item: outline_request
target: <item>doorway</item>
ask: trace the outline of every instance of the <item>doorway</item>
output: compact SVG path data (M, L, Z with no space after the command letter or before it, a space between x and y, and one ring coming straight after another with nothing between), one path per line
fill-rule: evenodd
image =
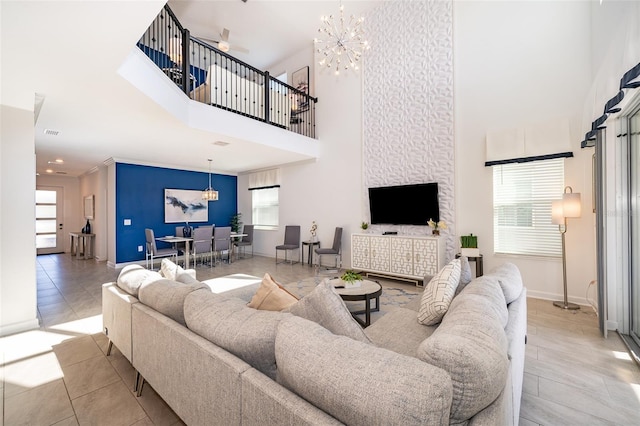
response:
M35 225L36 235L36 249L38 255L45 254L60 253L64 252L63 224L64 200L64 193L62 187L37 186L35 197L35 213L36 221Z
M640 218L638 213L640 209L640 109L634 112L628 119L628 125L630 161L629 163L630 175L630 191L629 202L631 229L630 235L631 241L631 275L629 293L629 313L630 317L629 326L629 334L636 344L640 346Z

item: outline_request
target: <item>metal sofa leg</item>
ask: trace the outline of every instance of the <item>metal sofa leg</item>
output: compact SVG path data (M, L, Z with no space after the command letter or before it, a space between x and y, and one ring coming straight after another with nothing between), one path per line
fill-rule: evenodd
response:
M136 397L140 397L142 392L142 391L145 381L144 377L141 376L139 372L136 372L135 389L136 393Z
M106 356L110 356L113 346L113 343L110 339L108 345L107 349Z

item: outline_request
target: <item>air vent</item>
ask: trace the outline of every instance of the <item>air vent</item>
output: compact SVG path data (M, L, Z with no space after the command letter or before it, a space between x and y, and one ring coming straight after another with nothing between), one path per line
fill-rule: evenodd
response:
M221 141L217 141L213 143L214 145L221 146L226 146L230 144L231 143Z
M67 172L61 171L57 171L56 174L65 175L67 174Z
M45 129L44 132L45 135L57 136L60 132L57 130L49 129Z

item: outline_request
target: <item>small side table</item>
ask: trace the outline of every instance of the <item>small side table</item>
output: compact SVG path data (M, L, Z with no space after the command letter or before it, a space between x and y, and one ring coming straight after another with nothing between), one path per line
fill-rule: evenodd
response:
M312 266L313 252L313 248L316 244L320 249L320 241L302 241L302 263L304 263L304 246L308 246L308 264Z
M79 232L69 232L71 243L70 252L71 256L76 256L79 260L80 258L89 259L94 257L94 242L95 234L86 234Z
M479 277L483 275L483 256L481 253L479 256L467 257L468 260L471 261L475 262L476 270L476 277ZM461 257L461 253L455 254L455 258L457 258Z

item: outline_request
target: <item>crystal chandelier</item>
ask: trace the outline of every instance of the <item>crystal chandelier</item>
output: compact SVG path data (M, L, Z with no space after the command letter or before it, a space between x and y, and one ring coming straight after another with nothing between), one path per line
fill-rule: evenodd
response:
M211 181L211 159L208 159L209 165L209 185L202 193L202 199L204 200L213 201L217 201L218 199L218 191L217 191L212 188Z
M341 66L346 70L350 69L359 70L358 63L365 50L368 50L370 46L364 37L364 31L363 26L364 16L356 19L354 15L351 15L348 22L345 22L344 13L344 7L341 1L340 8L340 15L339 19L335 20L333 15L321 17L322 24L318 31L321 35L322 39L318 38L313 39L316 47L316 52L322 56L319 65L329 68L335 68L335 75L339 75Z

